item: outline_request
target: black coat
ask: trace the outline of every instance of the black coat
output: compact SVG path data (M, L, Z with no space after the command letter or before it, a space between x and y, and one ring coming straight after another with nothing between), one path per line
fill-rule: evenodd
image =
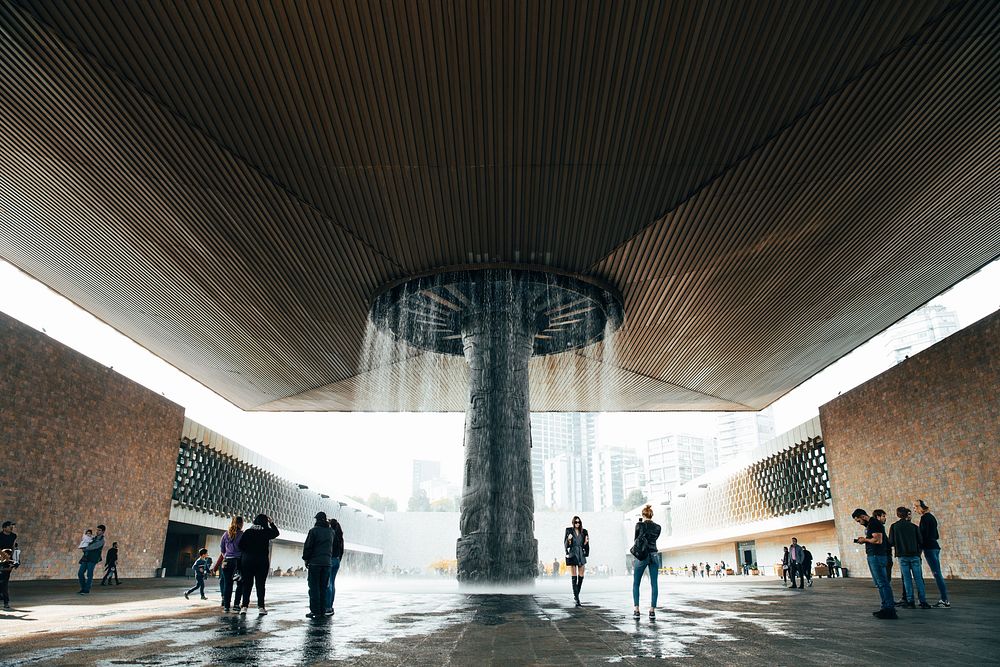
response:
M652 521L639 520L636 525L634 535L634 539L639 536L640 530L644 530L645 537L651 554L658 552L656 541L661 532L661 526Z
M317 521L316 525L309 530L303 547L302 558L308 566L330 566L330 561L333 552L334 532L325 521Z
M343 530L338 521L332 519L334 533L332 555L335 558L342 558L344 554L344 535Z
M583 543L583 554L585 557L589 557L589 551L590 547L589 542L589 534L587 529L582 529ZM563 543L567 553L569 552L568 539L575 530L571 527L567 527L565 531Z
M239 543L239 547L243 558L255 560L264 559L268 559L269 555L269 541L279 536L279 531L272 522L268 527L253 525L243 532Z

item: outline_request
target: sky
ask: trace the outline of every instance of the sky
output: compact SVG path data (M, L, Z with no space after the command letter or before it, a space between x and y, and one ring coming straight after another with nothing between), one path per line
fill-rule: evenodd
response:
M411 493L412 459L440 460L444 477L459 485L461 479L464 415L460 413L267 413L243 411L13 266L0 260L0 310L185 407L187 417L302 474L296 481L330 494L367 497L370 491L393 497L403 510ZM776 430L779 434L817 415L818 406L887 369L891 365L884 344L881 334L772 404ZM598 418L597 445L623 445L644 453L646 441L676 431L712 437L716 413L603 413ZM1000 262L994 262L932 301L956 311L962 328L1000 308Z

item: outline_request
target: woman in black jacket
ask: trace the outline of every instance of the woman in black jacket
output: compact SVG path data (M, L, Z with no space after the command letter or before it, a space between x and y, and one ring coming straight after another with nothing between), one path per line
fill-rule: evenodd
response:
M265 607L265 582L270 570L269 557L269 542L279 535L279 531L266 514L258 514L250 527L243 532L239 545L241 553L240 565L242 601L240 605L240 614L246 614L252 589L256 583L257 590L258 610L261 615L267 614Z
M579 597L585 570L586 559L589 554L589 536L587 530L583 528L582 521L579 516L573 516L572 525L566 528L564 540L564 544L566 551L566 563L570 570L572 577L573 592L576 606L582 606Z
M633 565L633 588L634 618L640 618L639 595L639 590L643 572L648 568L651 587L651 603L649 611L649 618L654 620L658 593L658 573L660 565L660 556L656 544L656 540L660 535L661 527L652 521L653 512L652 506L647 504L642 511L642 517L635 527L635 536L636 542L642 534L646 547L646 553L643 559L635 558Z

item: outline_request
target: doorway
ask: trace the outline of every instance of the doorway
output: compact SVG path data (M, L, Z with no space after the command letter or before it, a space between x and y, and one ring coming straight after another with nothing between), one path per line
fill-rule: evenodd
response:
M736 546L737 560L738 566L744 574L749 574L750 569L757 564L757 558L755 541L751 540L738 542Z

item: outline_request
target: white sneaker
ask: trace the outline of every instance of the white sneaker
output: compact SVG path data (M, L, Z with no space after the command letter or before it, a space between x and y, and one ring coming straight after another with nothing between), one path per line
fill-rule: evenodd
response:
M258 615L267 615L268 612L267 612L266 608L260 607L262 608L258 608Z
M247 613L248 607L244 607L241 607L239 613L240 615L244 615Z

